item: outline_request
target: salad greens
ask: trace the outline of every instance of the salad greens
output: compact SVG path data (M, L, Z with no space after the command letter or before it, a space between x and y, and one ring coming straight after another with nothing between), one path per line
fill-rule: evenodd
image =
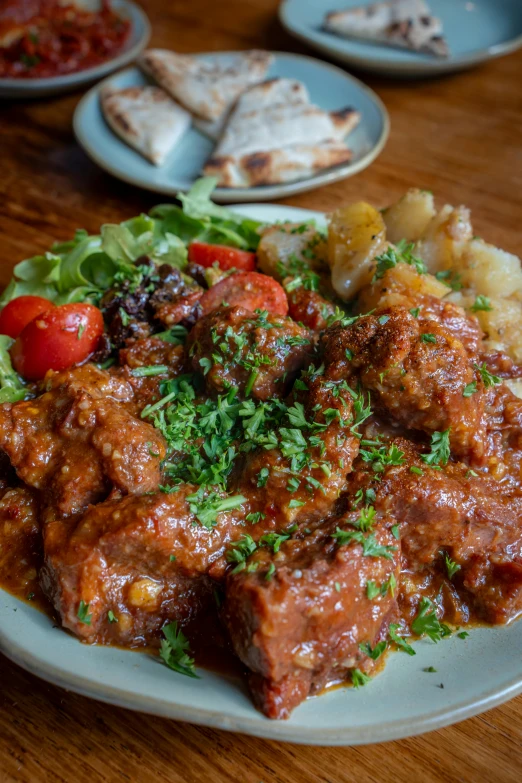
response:
M0 298L0 307L20 295L36 295L45 297L58 304L86 301L97 304L106 290L116 283L127 280L140 282L140 270L133 264L141 255L147 255L159 263L168 263L182 270L187 264L187 243L197 240L214 244L224 244L242 249L255 250L259 242L257 230L261 224L213 203L209 198L216 184L215 178L207 177L197 181L187 194L177 194L182 207L172 204L163 204L152 209L149 215L143 214L121 223L102 225L99 235L90 235L84 230L78 230L72 240L54 245L49 252L25 260L16 265L12 279Z
M260 238L257 230L261 224L214 203L209 199L217 181L214 177L207 177L196 181L188 193L176 195L182 206L163 204L152 209L149 215L143 214L120 223L102 225L99 235L90 235L83 229L77 230L72 240L54 244L48 252L22 261L15 266L12 279L0 297L0 309L13 299L23 295L42 296L57 304L87 302L98 305L106 289L126 281L139 285L143 273L134 262L145 254L159 264L168 263L183 271L187 263L187 244L194 240L215 244L224 244L242 249L256 250ZM9 338L0 335L0 403L24 398L25 388L12 368L8 351L11 343Z

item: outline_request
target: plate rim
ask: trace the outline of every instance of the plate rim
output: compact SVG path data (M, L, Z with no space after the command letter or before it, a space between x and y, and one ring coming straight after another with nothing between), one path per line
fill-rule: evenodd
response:
M365 70L393 75L412 76L434 76L466 69L512 53L522 47L522 33L506 41L459 56L452 56L445 60L424 60L416 62L401 62L392 60L375 58L370 55L366 57L345 51L335 44L336 36L332 35L332 45L316 40L315 36L297 30L289 17L288 9L296 0L281 0L278 10L278 16L281 23L287 32L312 47L335 59L355 66ZM350 39L340 39L348 43ZM387 48L383 45L383 51Z
M52 77L21 79L11 77L7 78L0 78L0 96L8 97L11 91L15 98L15 92L20 95L25 94L27 98L32 95L36 96L41 92L71 88L90 82L98 78L104 77L134 60L150 40L152 30L150 21L142 6L132 0L119 0L118 4L121 8L129 11L137 17L141 31L138 38L134 44L108 60L86 69Z
M258 713L253 718L225 716L216 709L202 709L184 705L156 697L132 694L119 687L101 685L80 674L64 674L57 665L43 662L31 651L19 644L0 627L0 652L16 664L43 680L81 695L115 706L162 717L283 742L327 747L340 746L354 746L386 742L416 736L448 726L479 714L497 706L522 693L522 666L519 674L507 681L501 688L497 686L485 691L479 699L466 698L454 705L441 708L421 719L405 719L393 722L382 723L376 727L361 726L335 730L293 725L290 721L272 721ZM295 206L274 204L268 205L262 202L236 203L230 206L245 214L252 213L272 207L281 210L300 214L296 219L314 218L322 221L327 213ZM23 605L28 605L0 588L0 594L5 594L14 601ZM28 607L33 611L42 614L34 607Z
M357 162L344 164L311 177L291 183L242 189L238 188L217 188L213 194L213 200L220 203L250 203L254 200L269 201L294 195L345 179L355 175L369 166L380 155L388 140L390 132L390 119L385 104L377 93L357 78L340 67L306 54L267 50L275 57L282 59L288 58L314 62L352 82L369 97L376 106L382 119L382 131L375 145ZM183 189L179 187L157 186L152 183L145 184L141 178L117 171L98 153L82 126L84 113L87 107L109 80L138 69L136 65L132 65L116 73L112 73L89 89L81 99L75 109L73 117L73 129L77 142L96 165L120 180L149 191L174 196L176 192ZM228 56L236 54L241 50L195 52L197 56L208 57L218 55Z

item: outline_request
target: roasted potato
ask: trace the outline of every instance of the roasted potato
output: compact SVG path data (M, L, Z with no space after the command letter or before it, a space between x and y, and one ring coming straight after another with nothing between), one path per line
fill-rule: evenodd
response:
M416 242L422 235L430 222L435 216L434 198L432 193L424 190L410 189L402 198L382 212L387 231L387 237L391 243L396 243L403 239L409 242Z
M361 287L369 282L373 274L372 260L386 249L386 229L382 216L375 208L364 202L360 202L341 208L330 215L328 235L328 262L331 268L333 288L339 297L346 301L354 297Z

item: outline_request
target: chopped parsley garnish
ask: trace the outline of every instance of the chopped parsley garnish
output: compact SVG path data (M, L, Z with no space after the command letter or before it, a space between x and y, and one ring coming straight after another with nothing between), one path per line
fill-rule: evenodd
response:
M357 669L353 669L351 673L352 684L356 688L364 686L371 681L371 677Z
M420 307L416 307L418 308L413 308L409 310L410 314L415 318L418 318L420 311Z
M271 532L264 535L260 538L260 545L265 545L271 549L275 555L279 550L282 543L290 538L291 533L281 533Z
M240 506L247 499L243 496L239 495L222 497L215 492L211 492L205 496L204 491L201 487L197 492L187 496L191 513L198 519L202 526L210 530L216 524L218 515L223 512L232 510Z
M164 374L168 372L168 367L165 365L152 365L148 366L143 366L135 368L131 370L131 374L136 377L147 377L159 375Z
M249 513L246 517L246 521L251 522L254 524L256 524L260 521L266 518L266 514L263 513L259 511L256 512L253 512Z
M256 551L257 545L252 537L248 534L244 534L241 539L233 543L228 550L226 554L226 558L227 562L236 564L231 573L237 573L245 569L248 557Z
M445 624L440 622L436 614L435 607L432 601L426 597L422 597L419 606L419 611L412 623L411 627L414 633L420 636L426 635L435 642L439 641L444 637L449 636L451 632L450 628Z
M178 622L173 622L163 627L162 631L165 637L161 642L161 646L159 654L161 658L168 667L179 673L192 678L199 678L195 671L195 660L189 656L189 643L181 629L178 629Z
M269 475L269 469L265 467L263 467L260 471L257 478L257 486L261 488L265 486L267 482Z
M86 603L81 599L77 612L77 617L79 621L83 624L87 625L91 625L92 614L89 613L90 604Z
M441 556L443 557L448 577L451 580L456 573L461 570L461 566L451 559L447 553L441 550Z
M487 312L493 310L489 297L482 295L478 295L476 298L474 303L471 308L471 311L475 313L476 312L483 311Z
M432 666L428 666L430 667L425 667L423 670L423 672L430 673L436 673L437 671L437 669Z
M435 335L431 333L425 333L420 336L421 341L425 343L437 344L437 339Z
M115 615L112 610L109 610L107 616L109 623L113 624L114 623L118 623L118 619Z
M448 286L454 291L460 291L463 286L460 273L450 269L451 270L446 270L440 271L435 274L436 279L444 283Z
M465 631L460 631L462 632L457 633L458 638L463 639L467 638L469 635L469 633Z
M337 580L334 584L335 589L337 593L341 592L341 586L339 582Z
M401 650L412 656L416 654L414 649L411 646L404 638L400 636L398 632L399 626L398 624L390 624L389 629L389 637L397 646Z
M489 388L502 382L501 378L495 375L491 374L488 370L485 361L480 367L477 363L473 365L474 369L479 372L485 387L485 388Z
M207 375L210 370L212 366L212 361L207 357L203 357L199 359L199 364L202 369L203 375Z
M400 531L399 526L400 525L396 524L391 527L391 531L393 536L396 540L400 540Z
M86 326L86 324L84 323L79 323L77 331L77 339L80 340L85 330Z
M420 467L413 465L411 466L410 467L410 472L420 476L424 476L424 472Z
M304 503L306 502L295 499L291 499L288 505L289 509L292 509L300 507L306 504Z
M359 530L346 531L341 529L337 526L335 533L332 534L332 538L334 538L339 546L344 546L350 544L353 540L363 546L363 556L382 557L386 559L392 559L396 548L391 546L385 546L379 545L373 533L365 536L363 532Z
M463 393L463 397L468 398L475 394L477 390L477 383L476 381L472 381L464 387Z
M429 454L421 455L421 459L427 464L431 466L447 465L450 455L450 444L449 437L451 428L449 428L442 432L434 432L431 439L431 450Z
M359 648L362 652L373 660L377 660L383 653L386 649L387 645L387 641L380 641L373 649L369 643L363 643L359 645Z
M265 580L269 582L272 578L275 572L276 568L274 563L270 563L270 565L266 574L265 575Z
M377 264L375 273L372 282L381 279L387 270L393 268L399 263L405 263L414 267L419 274L424 274L428 271L425 263L419 258L413 255L414 243L408 243L404 240L401 240L397 243L395 248L390 247L382 254L374 259Z
M373 600L375 598L380 595L380 586L379 588L373 580L368 580L366 586L366 593L369 600Z
M385 446L374 447L370 450L360 449L360 457L366 462L372 464L372 470L377 473L383 473L387 466L401 466L404 462L404 452L399 449L395 444L391 444L387 450Z

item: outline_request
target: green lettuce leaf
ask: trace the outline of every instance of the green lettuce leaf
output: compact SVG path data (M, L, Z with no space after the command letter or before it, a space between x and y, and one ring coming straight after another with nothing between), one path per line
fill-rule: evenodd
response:
M5 335L0 335L0 403L11 402L15 402L25 398L27 390L15 372L12 366L10 356L8 351L14 341L9 337Z

